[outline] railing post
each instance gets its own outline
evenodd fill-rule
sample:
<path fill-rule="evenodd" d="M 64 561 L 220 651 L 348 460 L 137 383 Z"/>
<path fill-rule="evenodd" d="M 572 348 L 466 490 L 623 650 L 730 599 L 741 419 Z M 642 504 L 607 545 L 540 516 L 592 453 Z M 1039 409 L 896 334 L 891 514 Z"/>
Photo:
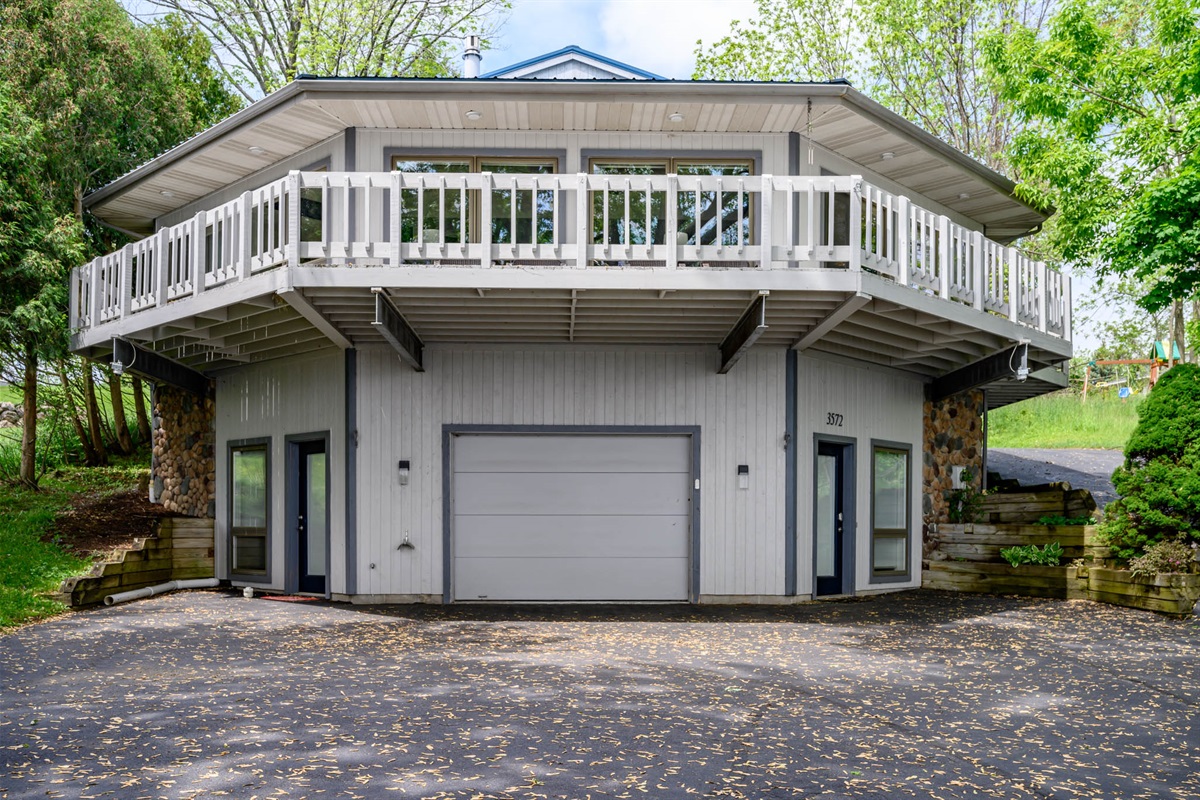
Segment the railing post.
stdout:
<path fill-rule="evenodd" d="M 1009 299 L 1009 320 L 1016 323 L 1019 319 L 1020 288 L 1019 275 L 1019 254 L 1014 248 L 1007 248 Z"/>
<path fill-rule="evenodd" d="M 950 299 L 951 248 L 950 221 L 948 217 L 939 215 L 937 228 L 938 244 L 937 251 L 939 286 L 939 296 L 944 299 Z"/>
<path fill-rule="evenodd" d="M 133 289 L 133 251 L 134 245 L 131 243 L 123 246 L 119 254 L 118 263 L 117 288 L 120 301 L 119 305 L 121 318 L 127 317 L 131 312 Z"/>
<path fill-rule="evenodd" d="M 71 270 L 69 284 L 69 317 L 68 319 L 69 329 L 76 329 L 81 328 L 80 319 L 82 315 L 82 309 L 80 308 L 81 290 L 80 282 L 83 266 L 79 266 Z"/>
<path fill-rule="evenodd" d="M 1063 273 L 1061 277 L 1063 289 L 1062 337 L 1068 342 L 1072 341 L 1071 298 L 1071 279 L 1067 274 Z"/>
<path fill-rule="evenodd" d="M 480 264 L 481 268 L 490 268 L 492 264 L 492 190 L 493 186 L 492 173 L 482 171 L 481 176 L 480 207 L 480 241 L 481 251 Z M 516 253 L 516 226 L 512 225 L 510 231 L 510 240 Z M 515 199 L 510 197 L 510 205 L 515 215 Z M 534 229 L 534 239 L 536 242 L 536 223 Z M 536 191 L 534 197 L 534 204 L 536 208 Z M 466 203 L 466 196 L 464 192 L 463 202 Z"/>
<path fill-rule="evenodd" d="M 978 310 L 984 310 L 987 262 L 984 238 L 981 232 L 976 231 L 972 233 L 970 266 L 972 274 L 973 307 Z"/>
<path fill-rule="evenodd" d="M 401 229 L 402 211 L 402 189 L 400 172 L 392 172 L 391 177 L 391 198 L 389 212 L 389 232 L 391 248 L 391 266 L 396 267 L 403 263 L 402 254 Z"/>
<path fill-rule="evenodd" d="M 299 267 L 300 249 L 300 206 L 299 171 L 293 170 L 288 173 L 286 181 L 285 200 L 285 206 L 287 213 L 287 239 L 285 247 L 285 260 L 290 269 Z M 347 192 L 347 201 L 350 191 L 348 187 Z"/>
<path fill-rule="evenodd" d="M 666 266 L 670 269 L 676 269 L 678 265 L 679 246 L 678 233 L 678 176 L 674 174 L 666 175 L 667 185 L 666 227 L 664 237 L 664 243 L 667 249 L 666 254 Z"/>
<path fill-rule="evenodd" d="M 94 327 L 101 319 L 101 311 L 103 307 L 103 292 L 101 288 L 101 257 L 97 257 L 90 262 L 90 280 L 89 297 L 91 309 L 87 327 Z"/>
<path fill-rule="evenodd" d="M 194 224 L 191 272 L 193 284 L 193 295 L 199 295 L 205 290 L 207 253 L 206 246 L 206 238 L 207 220 L 205 211 L 200 211 L 194 218 Z"/>
<path fill-rule="evenodd" d="M 910 282 L 911 264 L 911 248 L 910 237 L 912 226 L 910 215 L 910 202 L 907 196 L 902 195 L 898 197 L 897 212 L 897 282 L 903 286 L 908 286 Z"/>
<path fill-rule="evenodd" d="M 239 206 L 238 233 L 238 247 L 237 256 L 239 264 L 239 272 L 242 280 L 248 279 L 252 271 L 252 244 L 251 240 L 252 198 L 250 190 L 242 194 Z"/>
<path fill-rule="evenodd" d="M 860 271 L 861 267 L 863 243 L 862 236 L 862 176 L 852 176 L 849 197 L 849 258 L 848 267 L 850 271 Z"/>
<path fill-rule="evenodd" d="M 762 175 L 759 207 L 760 215 L 759 233 L 760 263 L 760 269 L 770 269 L 773 265 L 773 235 L 772 231 L 773 215 L 773 175 Z"/>
<path fill-rule="evenodd" d="M 589 239 L 588 235 L 590 218 L 588 203 L 587 175 L 583 173 L 577 173 L 578 181 L 576 204 L 576 252 L 575 267 L 581 269 L 586 268 Z"/>
<path fill-rule="evenodd" d="M 1047 332 L 1048 314 L 1048 302 L 1050 294 L 1046 279 L 1046 266 L 1044 262 L 1037 262 L 1035 267 L 1037 276 L 1039 305 L 1038 312 L 1038 329 L 1043 333 Z"/>

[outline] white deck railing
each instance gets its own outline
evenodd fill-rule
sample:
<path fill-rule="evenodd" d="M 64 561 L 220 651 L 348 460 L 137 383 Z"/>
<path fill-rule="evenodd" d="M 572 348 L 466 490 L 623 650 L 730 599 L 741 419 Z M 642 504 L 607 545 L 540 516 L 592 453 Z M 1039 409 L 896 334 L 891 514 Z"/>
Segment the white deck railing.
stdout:
<path fill-rule="evenodd" d="M 870 271 L 921 292 L 1008 318 L 1056 336 L 1070 339 L 1070 285 L 1067 277 L 942 216 L 864 182 L 860 177 L 612 175 L 421 174 L 296 172 L 73 270 L 71 281 L 71 323 L 77 329 L 90 328 L 282 266 L 426 266 L 430 268 L 533 266 L 587 269 L 591 266 L 681 269 L 838 269 Z"/>

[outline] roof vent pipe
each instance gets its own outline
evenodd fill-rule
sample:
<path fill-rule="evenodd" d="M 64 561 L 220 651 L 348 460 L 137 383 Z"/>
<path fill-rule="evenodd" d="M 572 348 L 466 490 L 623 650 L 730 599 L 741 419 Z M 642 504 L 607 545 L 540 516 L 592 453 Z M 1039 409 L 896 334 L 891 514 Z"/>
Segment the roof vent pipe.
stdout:
<path fill-rule="evenodd" d="M 464 38 L 463 69 L 463 78 L 478 78 L 480 75 L 480 67 L 482 59 L 480 48 L 481 37 L 478 35 L 471 35 Z"/>

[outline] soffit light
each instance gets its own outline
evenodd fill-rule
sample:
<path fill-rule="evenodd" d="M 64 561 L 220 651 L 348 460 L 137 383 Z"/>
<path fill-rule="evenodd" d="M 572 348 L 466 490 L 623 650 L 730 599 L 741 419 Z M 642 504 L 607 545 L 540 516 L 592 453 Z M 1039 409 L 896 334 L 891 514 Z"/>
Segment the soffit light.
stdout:
<path fill-rule="evenodd" d="M 165 198 L 174 198 L 174 193 L 169 190 L 163 190 L 159 193 Z"/>
<path fill-rule="evenodd" d="M 959 200 L 966 200 L 970 198 L 970 194 L 965 192 L 960 192 L 957 196 Z"/>
<path fill-rule="evenodd" d="M 260 146 L 256 145 L 248 146 L 248 150 L 252 155 L 260 156 L 266 154 L 266 150 Z"/>
<path fill-rule="evenodd" d="M 891 160 L 895 158 L 895 153 L 890 151 L 881 153 L 881 159 L 886 161 Z"/>
<path fill-rule="evenodd" d="M 482 113 L 476 110 L 471 109 L 464 113 L 465 118 L 471 121 L 476 121 L 482 118 Z"/>
<path fill-rule="evenodd" d="M 679 112 L 675 112 L 670 114 L 668 118 L 671 122 L 676 123 L 683 122 L 685 118 L 683 114 Z"/>

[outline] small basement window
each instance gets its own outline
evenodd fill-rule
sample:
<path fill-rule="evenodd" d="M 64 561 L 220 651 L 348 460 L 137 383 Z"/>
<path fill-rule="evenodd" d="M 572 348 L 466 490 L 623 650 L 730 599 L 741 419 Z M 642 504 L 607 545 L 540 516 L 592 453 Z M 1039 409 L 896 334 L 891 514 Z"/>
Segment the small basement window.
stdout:
<path fill-rule="evenodd" d="M 270 475 L 269 440 L 230 444 L 230 497 L 231 573 L 236 574 L 266 575 L 268 570 L 269 536 Z"/>
<path fill-rule="evenodd" d="M 871 554 L 872 582 L 904 580 L 909 577 L 911 498 L 910 485 L 911 480 L 910 459 L 911 449 L 907 446 L 875 443 L 872 449 L 872 531 Z"/>

